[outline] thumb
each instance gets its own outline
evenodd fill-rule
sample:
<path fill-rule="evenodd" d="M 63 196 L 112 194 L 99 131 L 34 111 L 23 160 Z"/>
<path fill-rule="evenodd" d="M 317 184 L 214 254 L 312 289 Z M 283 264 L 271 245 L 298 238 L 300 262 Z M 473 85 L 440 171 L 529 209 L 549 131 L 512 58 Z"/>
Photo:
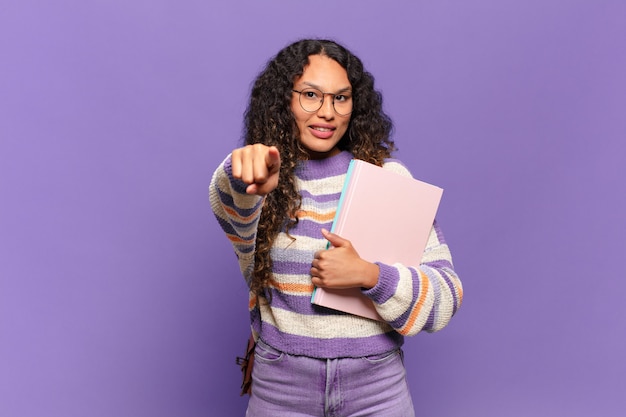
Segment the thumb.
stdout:
<path fill-rule="evenodd" d="M 278 149 L 274 146 L 270 146 L 268 150 L 266 157 L 266 164 L 268 171 L 272 173 L 278 171 L 280 167 L 281 162 L 280 153 Z"/>
<path fill-rule="evenodd" d="M 339 247 L 345 246 L 345 245 L 350 243 L 349 241 L 336 234 L 332 233 L 326 229 L 322 228 L 321 231 L 324 238 L 328 240 L 332 246 L 336 248 Z"/>

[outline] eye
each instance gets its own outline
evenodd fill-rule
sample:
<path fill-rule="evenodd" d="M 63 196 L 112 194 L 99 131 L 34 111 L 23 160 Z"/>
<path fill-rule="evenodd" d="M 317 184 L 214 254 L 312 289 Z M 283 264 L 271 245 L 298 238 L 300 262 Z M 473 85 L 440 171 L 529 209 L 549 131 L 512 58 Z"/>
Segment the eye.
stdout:
<path fill-rule="evenodd" d="M 315 90 L 305 90 L 303 91 L 302 92 L 302 96 L 308 100 L 314 101 L 319 100 L 321 100 L 321 93 Z"/>
<path fill-rule="evenodd" d="M 343 94 L 338 94 L 337 96 L 336 94 L 334 98 L 335 102 L 345 102 L 349 100 L 351 96 Z"/>

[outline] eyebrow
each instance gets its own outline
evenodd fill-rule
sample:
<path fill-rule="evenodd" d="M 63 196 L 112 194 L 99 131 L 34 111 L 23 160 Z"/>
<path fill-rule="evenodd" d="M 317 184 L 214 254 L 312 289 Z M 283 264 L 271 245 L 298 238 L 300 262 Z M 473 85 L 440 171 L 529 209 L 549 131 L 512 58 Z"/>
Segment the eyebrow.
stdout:
<path fill-rule="evenodd" d="M 320 91 L 324 92 L 324 90 L 319 86 L 315 84 L 308 82 L 304 82 L 302 83 L 308 86 L 319 90 Z M 349 86 L 340 89 L 333 93 L 331 94 L 336 94 L 344 92 L 352 91 L 351 86 Z"/>

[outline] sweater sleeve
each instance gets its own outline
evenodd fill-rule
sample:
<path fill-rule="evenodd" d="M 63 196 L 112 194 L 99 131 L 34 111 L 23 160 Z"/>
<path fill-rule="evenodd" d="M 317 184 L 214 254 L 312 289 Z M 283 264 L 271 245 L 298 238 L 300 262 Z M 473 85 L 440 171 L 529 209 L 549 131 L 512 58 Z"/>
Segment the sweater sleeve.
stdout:
<path fill-rule="evenodd" d="M 257 228 L 264 199 L 259 196 L 246 194 L 246 184 L 239 180 L 234 178 L 232 174 L 231 158 L 229 154 L 213 174 L 209 189 L 209 197 L 212 209 L 218 222 L 233 246 L 238 260 L 241 271 L 248 282 L 250 279 L 254 261 L 254 254 Z"/>
<path fill-rule="evenodd" d="M 435 220 L 421 262 L 419 266 L 407 266 L 400 264 L 388 265 L 377 261 L 380 271 L 377 285 L 370 289 L 364 290 L 364 294 L 372 299 L 380 316 L 402 335 L 414 335 L 421 331 L 434 332 L 445 327 L 461 305 L 463 297 L 462 284 L 454 269 L 450 252 L 440 227 Z M 391 169 L 406 175 L 411 175 L 400 163 L 393 163 Z"/>

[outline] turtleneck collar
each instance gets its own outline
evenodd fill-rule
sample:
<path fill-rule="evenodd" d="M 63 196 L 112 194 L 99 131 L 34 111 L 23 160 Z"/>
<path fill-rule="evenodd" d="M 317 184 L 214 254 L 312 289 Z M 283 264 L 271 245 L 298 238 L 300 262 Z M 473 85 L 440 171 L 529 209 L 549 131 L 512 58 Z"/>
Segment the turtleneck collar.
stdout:
<path fill-rule="evenodd" d="M 346 173 L 349 164 L 353 157 L 351 153 L 347 151 L 342 151 L 338 154 L 327 158 L 316 160 L 306 160 L 299 162 L 295 170 L 295 174 L 300 178 L 304 180 L 311 180 L 344 174 Z"/>

